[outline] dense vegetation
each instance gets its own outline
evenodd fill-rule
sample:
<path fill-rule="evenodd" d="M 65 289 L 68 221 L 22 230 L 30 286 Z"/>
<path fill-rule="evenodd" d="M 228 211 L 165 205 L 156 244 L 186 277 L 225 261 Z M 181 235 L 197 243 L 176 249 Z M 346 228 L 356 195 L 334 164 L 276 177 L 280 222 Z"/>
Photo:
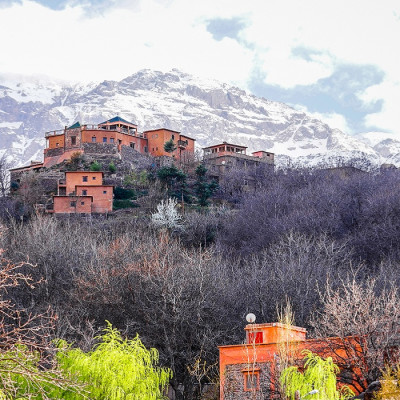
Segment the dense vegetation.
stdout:
<path fill-rule="evenodd" d="M 27 260 L 36 267 L 26 264 L 22 271 L 41 283 L 32 288 L 18 286 L 8 289 L 7 297 L 20 307 L 34 313 L 43 313 L 50 305 L 57 318 L 53 335 L 75 343 L 88 352 L 91 348 L 107 319 L 126 336 L 133 339 L 138 333 L 145 346 L 159 349 L 160 364 L 173 370 L 171 385 L 186 399 L 197 398 L 199 385 L 195 375 L 190 373 L 199 361 L 212 365 L 217 361 L 217 345 L 242 342 L 245 313 L 254 312 L 259 323 L 277 320 L 277 308 L 288 298 L 293 306 L 296 325 L 307 327 L 311 334 L 323 336 L 364 333 L 373 324 L 376 334 L 371 340 L 371 345 L 360 357 L 360 367 L 369 383 L 378 377 L 383 364 L 382 355 L 391 341 L 391 333 L 398 331 L 399 315 L 400 203 L 399 198 L 400 174 L 396 169 L 366 173 L 355 170 L 287 170 L 274 172 L 263 169 L 253 170 L 252 185 L 244 188 L 242 171 L 233 171 L 216 187 L 201 169 L 191 176 L 173 167 L 167 167 L 155 173 L 153 183 L 146 182 L 146 194 L 134 202 L 141 206 L 109 218 L 61 219 L 33 214 L 23 222 L 12 217 L 19 212 L 14 199 L 3 197 L 1 215 L 3 219 L 1 245 L 7 258 L 15 262 Z M 177 227 L 161 228 L 152 223 L 151 215 L 157 211 L 157 204 L 171 196 L 186 201 Z M 144 186 L 138 182 L 144 171 L 136 171 L 127 176 L 129 190 L 139 193 Z M 200 381 L 209 382 L 215 378 L 211 369 Z M 359 390 L 365 388 L 365 382 L 357 382 Z M 122 200 L 127 193 L 121 191 Z"/>

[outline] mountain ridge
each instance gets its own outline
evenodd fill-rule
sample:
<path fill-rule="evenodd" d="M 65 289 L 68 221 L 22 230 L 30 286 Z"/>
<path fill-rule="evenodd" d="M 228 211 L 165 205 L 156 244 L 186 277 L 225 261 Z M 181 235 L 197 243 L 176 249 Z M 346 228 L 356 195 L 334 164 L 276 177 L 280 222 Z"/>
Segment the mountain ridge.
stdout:
<path fill-rule="evenodd" d="M 166 73 L 146 69 L 137 72 L 119 81 L 108 80 L 86 84 L 71 84 L 59 81 L 29 80 L 17 82 L 0 77 L 0 141 L 5 144 L 0 149 L 0 154 L 7 152 L 8 157 L 18 166 L 34 158 L 41 159 L 44 143 L 44 131 L 60 129 L 77 121 L 89 124 L 96 124 L 117 115 L 136 123 L 141 131 L 163 127 L 179 131 L 196 139 L 199 146 L 203 147 L 222 141 L 226 141 L 248 146 L 250 151 L 263 150 L 274 152 L 279 163 L 280 158 L 286 162 L 288 156 L 293 162 L 309 166 L 330 162 L 338 157 L 350 159 L 361 154 L 377 165 L 389 160 L 400 165 L 400 141 L 395 140 L 389 144 L 381 143 L 368 144 L 366 139 L 360 136 L 362 140 L 331 128 L 326 124 L 285 104 L 254 96 L 239 88 L 209 79 L 200 79 L 175 69 Z"/>

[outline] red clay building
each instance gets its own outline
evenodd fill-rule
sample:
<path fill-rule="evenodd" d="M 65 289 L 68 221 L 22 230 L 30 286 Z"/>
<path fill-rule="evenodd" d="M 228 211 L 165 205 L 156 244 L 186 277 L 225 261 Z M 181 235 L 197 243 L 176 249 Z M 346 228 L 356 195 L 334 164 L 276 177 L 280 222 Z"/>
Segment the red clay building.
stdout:
<path fill-rule="evenodd" d="M 49 167 L 70 158 L 73 153 L 80 152 L 84 153 L 90 146 L 98 146 L 98 153 L 108 149 L 107 147 L 116 149 L 118 153 L 121 153 L 123 145 L 132 148 L 141 154 L 149 154 L 155 157 L 165 156 L 172 157 L 181 162 L 194 155 L 194 144 L 195 140 L 178 132 L 163 128 L 139 133 L 136 125 L 117 116 L 109 120 L 103 122 L 97 125 L 80 125 L 78 122 L 71 126 L 57 131 L 46 132 L 46 147 L 44 151 L 44 167 Z M 172 154 L 164 151 L 164 143 L 172 139 L 176 146 L 176 150 Z"/>
<path fill-rule="evenodd" d="M 323 357 L 333 356 L 334 361 L 339 358 L 343 361 L 347 353 L 341 348 L 339 338 L 329 338 L 325 340 L 306 339 L 306 329 L 294 326 L 289 326 L 279 323 L 267 323 L 263 324 L 250 324 L 245 327 L 246 335 L 246 340 L 244 344 L 219 346 L 220 374 L 220 400 L 257 400 L 278 398 L 275 382 L 278 377 L 276 369 L 283 345 L 286 353 L 290 353 L 290 357 L 297 365 L 301 366 L 301 362 L 304 356 L 303 350 L 309 350 Z M 331 348 L 336 348 L 333 354 Z M 352 388 L 357 393 L 357 388 Z"/>
<path fill-rule="evenodd" d="M 53 209 L 48 211 L 54 213 L 106 213 L 112 211 L 113 201 L 113 186 L 107 185 L 102 185 L 103 176 L 103 172 L 93 171 L 70 171 L 65 173 L 65 179 L 59 180 L 58 187 L 58 194 L 53 197 Z"/>

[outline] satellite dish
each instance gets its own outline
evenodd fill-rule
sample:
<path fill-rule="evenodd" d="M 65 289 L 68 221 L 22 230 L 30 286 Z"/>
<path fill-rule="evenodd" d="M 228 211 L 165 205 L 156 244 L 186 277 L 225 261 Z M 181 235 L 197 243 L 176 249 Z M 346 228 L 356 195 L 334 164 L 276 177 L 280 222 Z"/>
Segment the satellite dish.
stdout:
<path fill-rule="evenodd" d="M 256 320 L 256 318 L 255 314 L 251 313 L 250 313 L 246 315 L 246 321 L 249 323 L 254 323 Z"/>

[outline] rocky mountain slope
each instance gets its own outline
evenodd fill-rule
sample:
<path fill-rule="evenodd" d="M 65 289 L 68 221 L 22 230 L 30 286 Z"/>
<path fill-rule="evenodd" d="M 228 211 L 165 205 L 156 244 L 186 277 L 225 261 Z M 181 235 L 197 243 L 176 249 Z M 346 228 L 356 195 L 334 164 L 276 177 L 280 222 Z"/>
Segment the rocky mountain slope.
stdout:
<path fill-rule="evenodd" d="M 388 161 L 400 163 L 400 142 L 395 141 L 370 144 L 366 138 L 356 139 L 282 103 L 274 102 L 251 95 L 237 88 L 211 80 L 199 79 L 176 70 L 166 73 L 143 70 L 120 81 L 107 81 L 85 85 L 74 85 L 40 79 L 26 79 L 19 77 L 0 77 L 0 155 L 6 152 L 8 157 L 17 166 L 34 159 L 41 159 L 44 145 L 44 131 L 60 129 L 79 120 L 83 124 L 99 123 L 118 114 L 122 117 L 138 124 L 139 131 L 164 127 L 176 130 L 195 138 L 199 147 L 225 141 L 249 146 L 249 151 L 264 150 L 276 153 L 281 163 L 290 159 L 303 164 L 329 163 L 333 164 L 356 157 L 378 164 Z"/>

